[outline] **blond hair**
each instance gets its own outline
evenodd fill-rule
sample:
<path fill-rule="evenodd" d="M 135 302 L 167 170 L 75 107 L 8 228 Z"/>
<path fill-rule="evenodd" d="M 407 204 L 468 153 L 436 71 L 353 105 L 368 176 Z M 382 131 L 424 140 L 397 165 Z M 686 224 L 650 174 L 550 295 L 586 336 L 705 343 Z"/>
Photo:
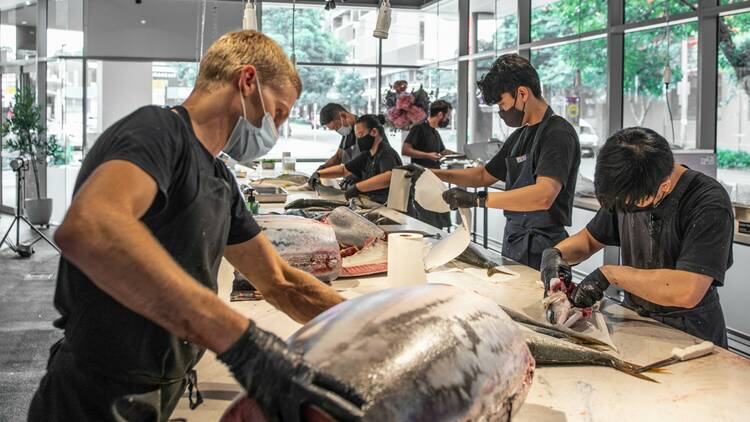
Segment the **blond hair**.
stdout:
<path fill-rule="evenodd" d="M 253 30 L 243 30 L 228 33 L 219 38 L 207 51 L 200 64 L 199 74 L 196 83 L 196 90 L 209 91 L 218 84 L 230 82 L 236 77 L 238 71 L 245 65 L 253 65 L 259 74 L 262 83 L 274 85 L 277 89 L 289 82 L 300 95 L 302 88 L 302 84 L 298 73 L 280 46 L 268 36 Z"/>

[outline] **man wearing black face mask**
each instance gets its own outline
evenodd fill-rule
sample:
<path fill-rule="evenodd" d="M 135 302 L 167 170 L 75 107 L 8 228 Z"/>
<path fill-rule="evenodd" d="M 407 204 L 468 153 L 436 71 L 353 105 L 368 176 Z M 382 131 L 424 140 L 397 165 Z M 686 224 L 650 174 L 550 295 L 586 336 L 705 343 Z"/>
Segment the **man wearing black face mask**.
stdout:
<path fill-rule="evenodd" d="M 478 84 L 486 104 L 498 104 L 500 116 L 509 127 L 520 127 L 508 137 L 498 154 L 485 166 L 456 170 L 434 170 L 435 174 L 444 181 L 460 186 L 471 187 L 488 187 L 500 180 L 505 181 L 505 191 L 491 193 L 485 196 L 456 188 L 446 191 L 442 196 L 452 208 L 487 207 L 505 210 L 506 224 L 503 239 L 503 255 L 528 266 L 539 268 L 542 251 L 567 237 L 565 227 L 570 225 L 577 173 L 580 162 L 580 148 L 576 131 L 565 119 L 555 114 L 542 97 L 538 74 L 527 60 L 516 54 L 507 54 L 498 58 L 489 71 Z"/>
<path fill-rule="evenodd" d="M 607 245 L 620 246 L 622 266 L 602 266 L 585 278 L 569 295 L 577 307 L 589 307 L 601 299 L 611 283 L 625 290 L 625 305 L 647 316 L 723 347 L 727 347 L 726 328 L 717 290 L 724 282 L 725 271 L 732 265 L 732 247 L 734 226 L 733 209 L 727 193 L 715 179 L 675 163 L 668 142 L 653 130 L 641 128 L 630 128 L 619 131 L 608 139 L 598 155 L 595 172 L 595 190 L 602 207 L 585 229 L 546 251 L 542 269 L 543 281 L 547 284 L 572 264 L 582 262 Z"/>
<path fill-rule="evenodd" d="M 426 121 L 412 127 L 404 141 L 402 149 L 402 155 L 411 157 L 411 162 L 426 168 L 440 169 L 439 161 L 442 156 L 454 153 L 446 148 L 437 129 L 449 127 L 452 107 L 448 101 L 438 100 L 430 104 L 430 115 Z M 434 213 L 422 208 L 415 202 L 416 214 L 420 220 L 441 228 L 451 225 L 449 213 Z"/>

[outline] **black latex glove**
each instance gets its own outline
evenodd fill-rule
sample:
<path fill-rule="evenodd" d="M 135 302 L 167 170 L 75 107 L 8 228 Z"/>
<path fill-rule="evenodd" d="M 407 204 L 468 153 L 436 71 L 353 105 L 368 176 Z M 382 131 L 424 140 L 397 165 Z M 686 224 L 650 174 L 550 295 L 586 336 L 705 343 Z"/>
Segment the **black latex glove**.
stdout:
<path fill-rule="evenodd" d="M 549 248 L 544 250 L 542 254 L 540 271 L 543 284 L 545 288 L 544 296 L 546 297 L 550 288 L 550 280 L 556 278 L 561 278 L 566 285 L 570 284 L 572 280 L 572 275 L 571 266 L 563 259 L 560 251 L 556 248 Z"/>
<path fill-rule="evenodd" d="M 452 210 L 460 208 L 469 208 L 477 206 L 478 195 L 459 188 L 452 188 L 442 193 L 442 197 Z"/>
<path fill-rule="evenodd" d="M 321 183 L 320 178 L 318 171 L 316 171 L 312 173 L 307 182 L 308 186 L 312 189 L 315 190 L 316 186 L 320 184 Z"/>
<path fill-rule="evenodd" d="M 581 308 L 590 307 L 603 298 L 605 290 L 611 285 L 599 268 L 586 277 L 574 290 L 571 295 L 571 298 L 574 306 Z"/>
<path fill-rule="evenodd" d="M 422 166 L 414 163 L 410 163 L 410 164 L 399 166 L 394 167 L 394 169 L 399 169 L 408 171 L 408 175 L 411 179 L 411 183 L 414 184 L 419 179 L 426 169 Z"/>
<path fill-rule="evenodd" d="M 348 200 L 358 197 L 362 192 L 357 188 L 356 183 L 354 183 L 346 189 L 345 194 L 345 198 Z"/>
<path fill-rule="evenodd" d="M 344 383 L 315 369 L 305 362 L 301 355 L 289 349 L 285 342 L 275 335 L 260 329 L 251 321 L 247 331 L 225 352 L 216 357 L 228 365 L 236 380 L 245 388 L 249 397 L 255 400 L 269 421 L 297 422 L 302 420 L 302 406 L 308 404 L 317 406 L 338 421 L 356 421 L 362 418 L 361 406 L 365 403 L 351 388 Z"/>

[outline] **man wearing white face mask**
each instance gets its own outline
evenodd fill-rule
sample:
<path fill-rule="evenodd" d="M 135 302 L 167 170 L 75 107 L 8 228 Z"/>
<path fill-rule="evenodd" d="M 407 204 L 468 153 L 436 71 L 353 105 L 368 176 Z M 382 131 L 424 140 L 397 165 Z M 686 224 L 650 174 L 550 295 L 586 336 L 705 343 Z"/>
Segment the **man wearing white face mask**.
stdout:
<path fill-rule="evenodd" d="M 280 257 L 247 210 L 233 177 L 217 156 L 222 149 L 241 163 L 257 158 L 273 148 L 278 128 L 286 119 L 301 90 L 300 77 L 277 43 L 255 30 L 225 34 L 209 49 L 201 63 L 196 87 L 184 104 L 170 110 L 150 105 L 135 111 L 106 130 L 86 157 L 77 180 L 73 202 L 54 238 L 62 250 L 54 303 L 61 315 L 54 325 L 66 331 L 63 339 L 52 346 L 47 371 L 31 403 L 29 421 L 69 421 L 152 420 L 167 421 L 187 384 L 197 382 L 192 369 L 207 348 L 213 350 L 270 420 L 300 420 L 303 405 L 314 404 L 338 420 L 350 420 L 361 414 L 361 400 L 342 383 L 306 363 L 301 355 L 288 349 L 284 341 L 260 328 L 217 298 L 217 273 L 223 256 L 252 282 L 269 302 L 302 324 L 345 299 L 307 273 L 294 269 Z"/>

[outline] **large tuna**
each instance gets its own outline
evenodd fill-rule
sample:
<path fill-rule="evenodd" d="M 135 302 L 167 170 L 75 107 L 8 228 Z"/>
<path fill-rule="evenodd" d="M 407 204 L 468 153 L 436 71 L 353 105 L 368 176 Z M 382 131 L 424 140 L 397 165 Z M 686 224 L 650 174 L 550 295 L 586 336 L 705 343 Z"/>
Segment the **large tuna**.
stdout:
<path fill-rule="evenodd" d="M 304 354 L 306 360 L 352 386 L 365 400 L 363 421 L 507 421 L 522 404 L 531 385 L 535 363 L 517 325 L 492 301 L 454 286 L 431 284 L 390 289 L 366 295 L 343 303 L 325 312 L 304 326 L 289 339 L 290 347 Z M 263 421 L 252 400 L 245 399 L 234 403 L 223 421 Z"/>
<path fill-rule="evenodd" d="M 371 243 L 376 239 L 380 238 L 385 239 L 385 232 L 379 227 L 362 216 L 353 211 L 347 207 L 337 207 L 323 219 L 323 222 L 330 224 L 334 229 L 335 233 L 340 245 L 344 247 L 354 246 L 360 249 Z"/>
<path fill-rule="evenodd" d="M 254 217 L 281 256 L 294 267 L 307 272 L 313 275 L 322 281 L 331 281 L 337 278 L 340 274 L 342 262 L 339 246 L 333 228 L 329 225 L 310 219 L 295 216 L 283 215 L 262 215 Z"/>

